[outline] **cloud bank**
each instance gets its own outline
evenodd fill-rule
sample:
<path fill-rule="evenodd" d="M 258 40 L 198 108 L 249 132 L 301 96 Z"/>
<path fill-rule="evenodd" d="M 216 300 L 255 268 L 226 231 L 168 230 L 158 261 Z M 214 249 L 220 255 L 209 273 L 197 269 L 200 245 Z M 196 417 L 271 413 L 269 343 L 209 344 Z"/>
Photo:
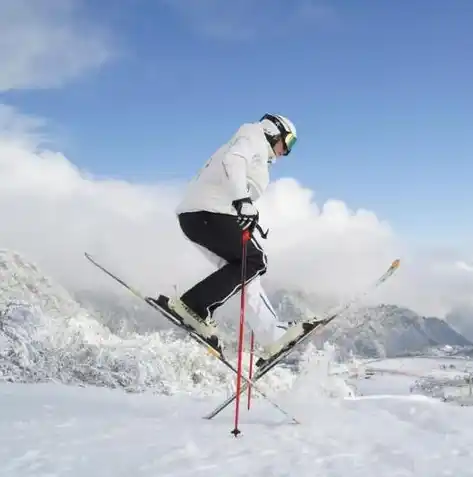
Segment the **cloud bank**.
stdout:
<path fill-rule="evenodd" d="M 116 180 L 103 180 L 79 169 L 60 153 L 33 145 L 34 131 L 27 130 L 28 122 L 20 115 L 15 135 L 0 133 L 0 247 L 19 251 L 69 287 L 79 288 L 110 287 L 113 283 L 89 264 L 82 255 L 87 250 L 148 293 L 172 292 L 175 284 L 181 291 L 213 269 L 204 256 L 185 239 L 179 229 L 173 212 L 186 184 L 164 182 L 148 185 Z M 406 246 L 387 223 L 368 210 L 351 210 L 341 200 L 330 200 L 323 204 L 317 204 L 315 193 L 291 178 L 284 178 L 273 183 L 259 204 L 262 225 L 270 228 L 270 234 L 264 245 L 269 256 L 268 281 L 277 286 L 301 288 L 325 298 L 344 296 L 362 288 L 399 256 L 403 262 L 397 277 L 383 288 L 377 299 L 409 306 L 422 313 L 442 315 L 455 305 L 470 303 L 473 287 L 473 274 L 458 265 L 459 258 L 452 255 L 417 254 Z M 10 120 L 16 115 L 8 109 Z"/>
<path fill-rule="evenodd" d="M 0 247 L 17 251 L 38 264 L 43 270 L 71 288 L 118 287 L 84 259 L 83 252 L 88 251 L 149 294 L 160 292 L 172 293 L 176 285 L 181 292 L 214 268 L 183 236 L 173 213 L 186 184 L 165 182 L 148 185 L 123 181 L 98 179 L 87 171 L 81 171 L 61 153 L 45 146 L 44 119 L 24 115 L 10 106 L 0 105 Z M 386 221 L 379 219 L 372 210 L 351 210 L 342 200 L 330 200 L 323 204 L 318 203 L 315 192 L 291 178 L 284 178 L 272 184 L 259 205 L 262 225 L 270 228 L 269 238 L 264 244 L 269 256 L 268 282 L 276 286 L 302 289 L 316 294 L 323 301 L 340 298 L 363 288 L 396 258 L 401 257 L 402 264 L 397 276 L 377 294 L 376 300 L 408 306 L 421 313 L 442 316 L 453 307 L 472 305 L 473 277 L 470 257 L 461 256 L 453 251 L 417 250 L 404 243 Z M 100 65 L 110 57 L 110 44 L 102 29 L 93 25 L 81 15 L 77 0 L 1 0 L 0 5 L 0 91 L 15 89 L 56 87 Z M 245 1 L 236 15 L 230 16 L 212 1 L 203 2 L 201 8 L 188 10 L 187 0 L 173 2 L 174 8 L 185 8 L 193 21 L 215 33 L 231 34 L 245 18 Z M 325 19 L 328 12 L 309 1 L 300 1 L 292 12 L 308 11 L 319 20 Z"/>
<path fill-rule="evenodd" d="M 16 89 L 54 87 L 59 86 L 83 73 L 99 66 L 111 56 L 110 40 L 104 29 L 94 25 L 83 16 L 77 0 L 0 0 L 0 91 Z"/>

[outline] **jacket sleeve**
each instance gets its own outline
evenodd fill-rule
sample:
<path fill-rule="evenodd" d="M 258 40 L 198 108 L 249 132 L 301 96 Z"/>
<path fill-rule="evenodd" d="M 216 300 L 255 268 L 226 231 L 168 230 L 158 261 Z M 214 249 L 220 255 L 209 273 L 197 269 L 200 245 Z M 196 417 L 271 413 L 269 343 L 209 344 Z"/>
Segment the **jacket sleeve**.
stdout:
<path fill-rule="evenodd" d="M 230 194 L 233 200 L 241 199 L 249 196 L 247 181 L 247 169 L 253 158 L 253 154 L 251 142 L 249 138 L 244 136 L 239 136 L 234 142 L 227 151 L 223 160 L 223 165 L 225 177 L 228 181 L 228 186 Z"/>

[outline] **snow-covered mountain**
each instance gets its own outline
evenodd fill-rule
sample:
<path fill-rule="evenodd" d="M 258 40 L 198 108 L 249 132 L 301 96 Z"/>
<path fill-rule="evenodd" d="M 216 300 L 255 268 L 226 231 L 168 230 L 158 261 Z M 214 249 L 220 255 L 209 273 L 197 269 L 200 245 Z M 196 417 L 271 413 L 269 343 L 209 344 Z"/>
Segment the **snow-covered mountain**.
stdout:
<path fill-rule="evenodd" d="M 217 361 L 202 353 L 202 349 L 156 313 L 124 290 L 118 289 L 116 294 L 83 292 L 73 295 L 49 278 L 19 254 L 0 250 L 0 373 L 4 380 L 31 381 L 57 380 L 70 383 L 86 383 L 111 387 L 122 387 L 133 392 L 150 388 L 159 392 L 172 393 L 176 385 L 191 392 L 204 390 L 208 392 L 226 386 L 233 386 L 234 378 Z M 346 357 L 352 353 L 362 357 L 385 357 L 422 352 L 431 347 L 449 345 L 457 347 L 473 345 L 444 321 L 434 318 L 422 317 L 409 310 L 391 306 L 363 308 L 339 319 L 313 340 L 320 349 L 327 339 L 337 347 L 339 356 Z M 270 295 L 282 319 L 294 320 L 311 314 L 314 299 L 299 291 L 277 290 Z M 272 386 L 287 386 L 294 377 L 291 370 L 283 367 L 268 378 Z M 305 354 L 303 350 L 292 355 L 290 363 L 296 363 Z M 227 326 L 235 329 L 238 320 L 227 317 Z"/>
<path fill-rule="evenodd" d="M 336 345 L 342 358 L 352 354 L 362 357 L 391 357 L 426 352 L 433 348 L 448 346 L 457 347 L 473 347 L 473 343 L 450 325 L 447 321 L 434 317 L 424 317 L 408 309 L 392 305 L 384 305 L 373 307 L 362 307 L 344 315 L 335 321 L 314 339 L 314 343 L 321 347 L 326 340 Z M 107 317 L 107 325 L 117 332 L 125 325 L 132 331 L 139 332 L 164 328 L 169 326 L 151 310 L 137 306 L 136 301 L 127 294 L 109 295 L 88 291 L 76 295 L 80 303 L 101 310 L 101 315 Z M 321 308 L 317 302 L 317 298 L 298 290 L 277 289 L 270 292 L 270 298 L 281 320 L 299 320 L 314 314 L 313 310 Z M 225 327 L 235 333 L 239 317 L 223 316 Z M 123 316 L 129 316 L 128 320 L 123 320 Z"/>
<path fill-rule="evenodd" d="M 133 331 L 127 331 L 119 322 L 123 317 L 123 306 L 115 309 L 105 307 L 104 312 L 94 311 L 78 303 L 66 290 L 49 278 L 44 276 L 39 269 L 17 253 L 0 250 L 0 379 L 4 381 L 31 382 L 57 381 L 63 383 L 84 385 L 88 384 L 113 388 L 119 387 L 131 392 L 147 390 L 162 394 L 181 392 L 200 394 L 210 394 L 234 389 L 235 377 L 219 361 L 206 354 L 200 346 L 173 328 L 139 334 Z M 292 370 L 282 367 L 262 381 L 262 386 L 274 389 L 285 389 L 293 382 L 294 374 Z M 139 320 L 133 313 L 134 307 L 139 307 L 135 301 L 130 308 L 126 305 L 130 317 Z M 111 321 L 110 316 L 119 320 L 114 323 L 120 334 L 108 327 Z M 155 312 L 153 319 L 158 323 L 163 322 Z"/>
<path fill-rule="evenodd" d="M 424 317 L 408 309 L 395 306 L 388 306 L 384 305 L 370 308 L 363 308 L 345 320 L 347 326 L 342 323 L 337 329 L 325 331 L 325 337 L 336 343 L 342 350 L 351 351 L 359 355 L 370 357 L 389 357 L 402 356 L 414 353 L 422 353 L 434 348 L 449 346 L 461 347 L 472 346 L 471 342 L 453 329 L 445 321 L 435 317 Z"/>
<path fill-rule="evenodd" d="M 442 347 L 447 345 L 457 347 L 472 347 L 473 343 L 459 332 L 451 327 L 447 321 L 434 317 L 424 317 L 411 310 L 393 305 L 382 305 L 373 307 L 361 307 L 343 315 L 329 326 L 313 340 L 319 345 L 328 340 L 338 347 L 343 356 L 354 354 L 363 357 L 391 357 L 409 354 L 426 352 L 431 348 Z M 271 297 L 281 318 L 287 320 L 299 320 L 308 315 L 312 315 L 314 307 L 314 297 L 306 295 L 299 291 L 276 290 L 272 293 Z"/>

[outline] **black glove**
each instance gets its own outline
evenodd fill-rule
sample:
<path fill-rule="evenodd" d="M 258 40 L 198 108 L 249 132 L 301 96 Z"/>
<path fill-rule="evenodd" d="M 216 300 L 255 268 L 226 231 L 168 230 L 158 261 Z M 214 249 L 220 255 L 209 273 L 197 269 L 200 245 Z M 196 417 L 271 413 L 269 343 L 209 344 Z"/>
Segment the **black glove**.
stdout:
<path fill-rule="evenodd" d="M 247 198 L 239 199 L 232 202 L 233 207 L 236 209 L 238 216 L 237 221 L 240 227 L 244 230 L 248 229 L 252 232 L 257 224 L 259 217 L 259 212 L 253 204 L 251 199 L 248 196 Z"/>

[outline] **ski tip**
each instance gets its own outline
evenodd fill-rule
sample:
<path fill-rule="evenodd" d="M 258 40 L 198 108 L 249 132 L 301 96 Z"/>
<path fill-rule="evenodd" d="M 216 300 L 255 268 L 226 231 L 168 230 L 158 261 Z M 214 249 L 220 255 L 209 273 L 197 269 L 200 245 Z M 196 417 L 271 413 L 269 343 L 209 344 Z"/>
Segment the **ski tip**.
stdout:
<path fill-rule="evenodd" d="M 97 262 L 91 254 L 87 252 L 84 252 L 84 255 L 87 260 L 92 263 L 98 266 Z"/>
<path fill-rule="evenodd" d="M 391 268 L 395 269 L 399 268 L 400 263 L 400 259 L 397 259 L 392 262 Z"/>

